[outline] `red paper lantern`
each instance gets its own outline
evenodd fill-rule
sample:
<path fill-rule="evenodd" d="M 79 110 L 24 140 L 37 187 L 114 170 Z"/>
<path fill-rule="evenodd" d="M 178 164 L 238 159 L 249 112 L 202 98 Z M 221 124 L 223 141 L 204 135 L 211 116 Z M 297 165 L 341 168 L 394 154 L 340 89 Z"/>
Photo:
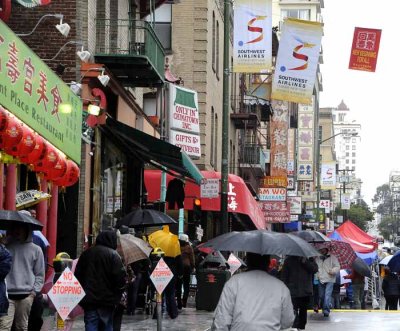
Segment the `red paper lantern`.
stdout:
<path fill-rule="evenodd" d="M 43 158 L 35 163 L 34 164 L 34 171 L 37 172 L 41 172 L 46 173 L 52 169 L 54 168 L 58 161 L 59 157 L 59 155 L 55 148 L 49 144 L 46 143 L 47 146 L 45 154 Z"/>
<path fill-rule="evenodd" d="M 9 115 L 7 111 L 2 107 L 0 105 L 0 135 L 3 134 L 8 124 Z"/>
<path fill-rule="evenodd" d="M 27 154 L 26 156 L 22 156 L 19 158 L 22 163 L 30 164 L 34 164 L 36 162 L 40 161 L 44 156 L 47 148 L 46 144 L 44 140 L 40 135 L 36 134 L 35 137 L 35 145 L 31 153 Z"/>
<path fill-rule="evenodd" d="M 67 161 L 65 157 L 60 155 L 57 163 L 54 167 L 45 173 L 45 179 L 49 181 L 54 181 L 59 179 L 63 177 L 65 174 L 67 170 Z"/>
<path fill-rule="evenodd" d="M 56 185 L 66 187 L 74 185 L 79 179 L 80 174 L 80 170 L 76 163 L 70 160 L 67 160 L 67 168 L 66 172 L 63 177 L 59 179 L 54 181 L 53 184 Z"/>
<path fill-rule="evenodd" d="M 21 141 L 23 132 L 22 131 L 22 127 L 20 121 L 14 117 L 10 116 L 9 115 L 7 126 L 0 138 L 0 148 L 4 149 L 10 149 L 14 146 L 15 146 Z"/>
<path fill-rule="evenodd" d="M 22 129 L 22 138 L 19 143 L 20 144 L 15 145 L 10 148 L 5 148 L 6 153 L 14 156 L 19 157 L 25 156 L 32 152 L 35 147 L 36 143 L 35 133 L 28 127 L 23 124 L 21 125 Z"/>

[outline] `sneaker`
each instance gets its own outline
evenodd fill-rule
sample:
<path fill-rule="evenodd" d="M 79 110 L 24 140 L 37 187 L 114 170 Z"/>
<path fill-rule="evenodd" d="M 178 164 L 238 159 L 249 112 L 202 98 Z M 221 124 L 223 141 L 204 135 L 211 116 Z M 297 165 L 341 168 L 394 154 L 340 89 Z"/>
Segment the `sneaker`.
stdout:
<path fill-rule="evenodd" d="M 324 312 L 323 316 L 325 317 L 329 317 L 329 313 L 325 312 Z"/>

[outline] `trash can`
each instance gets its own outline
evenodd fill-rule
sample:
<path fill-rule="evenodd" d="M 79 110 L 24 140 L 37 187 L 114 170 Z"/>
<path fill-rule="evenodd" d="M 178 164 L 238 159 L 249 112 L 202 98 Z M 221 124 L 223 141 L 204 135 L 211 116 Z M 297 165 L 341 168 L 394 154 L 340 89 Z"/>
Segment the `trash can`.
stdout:
<path fill-rule="evenodd" d="M 197 281 L 196 300 L 196 309 L 199 310 L 213 311 L 217 305 L 224 286 L 231 276 L 231 274 L 227 267 L 226 261 L 222 255 L 217 256 L 210 254 L 199 266 L 196 276 Z"/>
<path fill-rule="evenodd" d="M 55 273 L 53 280 L 53 283 L 55 283 L 67 267 L 70 269 L 72 268 L 73 261 L 67 253 L 63 252 L 62 252 L 58 254 L 57 254 L 55 258 L 53 260 L 53 266 Z"/>

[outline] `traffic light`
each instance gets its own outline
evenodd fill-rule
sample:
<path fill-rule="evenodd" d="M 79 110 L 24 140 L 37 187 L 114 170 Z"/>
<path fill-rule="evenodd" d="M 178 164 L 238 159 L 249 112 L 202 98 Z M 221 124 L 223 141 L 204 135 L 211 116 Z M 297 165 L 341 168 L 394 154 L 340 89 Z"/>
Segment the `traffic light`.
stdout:
<path fill-rule="evenodd" d="M 193 201 L 193 221 L 196 223 L 200 223 L 201 219 L 201 213 L 202 215 L 201 206 L 201 200 L 197 198 L 196 197 Z"/>

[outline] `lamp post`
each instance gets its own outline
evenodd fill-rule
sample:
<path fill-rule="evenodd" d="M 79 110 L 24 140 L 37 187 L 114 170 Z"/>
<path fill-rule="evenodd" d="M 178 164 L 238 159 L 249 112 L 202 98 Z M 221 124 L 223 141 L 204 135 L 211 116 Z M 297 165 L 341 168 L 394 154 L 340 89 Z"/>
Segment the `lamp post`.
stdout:
<path fill-rule="evenodd" d="M 339 135 L 346 134 L 350 137 L 354 137 L 358 136 L 358 133 L 356 132 L 348 134 L 347 132 L 339 132 L 323 140 L 322 141 L 322 137 L 318 137 L 317 156 L 318 154 L 317 161 L 317 213 L 316 217 L 318 224 L 320 220 L 320 199 L 321 187 L 320 183 L 321 165 L 321 156 L 322 158 L 320 151 L 321 145 L 325 142 Z"/>

